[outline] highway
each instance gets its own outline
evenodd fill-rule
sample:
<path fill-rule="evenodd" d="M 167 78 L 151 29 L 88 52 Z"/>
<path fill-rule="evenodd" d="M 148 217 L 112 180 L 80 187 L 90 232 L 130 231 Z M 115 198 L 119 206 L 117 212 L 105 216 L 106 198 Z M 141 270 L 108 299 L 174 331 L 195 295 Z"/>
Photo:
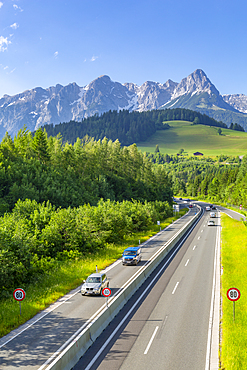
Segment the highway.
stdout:
<path fill-rule="evenodd" d="M 65 347 L 72 342 L 76 335 L 82 331 L 96 312 L 100 311 L 105 304 L 105 297 L 94 297 L 82 296 L 77 288 L 42 312 L 24 325 L 4 337 L 0 339 L 0 368 L 6 370 L 12 370 L 17 368 L 20 370 L 42 370 L 46 368 L 61 351 Z M 143 254 L 142 262 L 135 266 L 122 266 L 120 259 L 105 270 L 106 272 L 114 295 L 118 294 L 121 290 L 122 286 L 143 266 L 147 263 L 149 259 L 161 246 L 180 230 L 195 214 L 198 210 L 195 206 L 189 213 L 152 238 L 142 246 Z M 182 279 L 178 291 L 183 286 Z"/>
<path fill-rule="evenodd" d="M 214 273 L 216 242 L 219 246 L 220 228 L 220 212 L 217 211 L 216 226 L 208 226 L 209 212 L 205 212 L 203 216 L 187 239 L 172 258 L 167 256 L 134 296 L 79 361 L 73 370 L 91 369 L 108 370 L 114 369 L 129 370 L 151 369 L 174 370 L 207 369 L 208 357 L 208 343 Z"/>

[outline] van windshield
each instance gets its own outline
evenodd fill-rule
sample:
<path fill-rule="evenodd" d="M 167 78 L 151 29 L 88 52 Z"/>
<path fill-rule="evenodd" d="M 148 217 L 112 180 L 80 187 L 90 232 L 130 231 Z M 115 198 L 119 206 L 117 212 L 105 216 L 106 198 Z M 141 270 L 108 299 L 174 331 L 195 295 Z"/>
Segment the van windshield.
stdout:
<path fill-rule="evenodd" d="M 136 252 L 134 251 L 126 251 L 122 254 L 125 256 L 130 256 L 128 255 L 132 256 L 135 256 L 136 254 Z"/>
<path fill-rule="evenodd" d="M 86 281 L 88 283 L 100 283 L 100 277 L 88 277 Z"/>

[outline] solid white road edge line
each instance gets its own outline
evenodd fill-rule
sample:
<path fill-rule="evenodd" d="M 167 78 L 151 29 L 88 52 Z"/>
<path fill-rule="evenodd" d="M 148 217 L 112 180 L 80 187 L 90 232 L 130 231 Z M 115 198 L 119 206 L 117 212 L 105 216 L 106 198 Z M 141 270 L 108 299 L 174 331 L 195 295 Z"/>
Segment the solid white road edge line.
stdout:
<path fill-rule="evenodd" d="M 177 252 L 177 251 L 183 243 L 184 241 L 188 236 L 187 234 L 182 240 L 166 262 L 159 271 L 156 276 L 155 276 L 141 295 L 130 309 L 127 314 L 126 314 L 118 325 L 100 349 L 96 354 L 88 365 L 85 369 L 85 370 L 89 370 L 104 350 L 120 328 L 127 319 L 131 313 L 135 308 L 143 297 L 150 289 L 151 286 L 161 273 L 167 266 L 170 261 Z M 189 235 L 197 224 L 199 220 L 197 220 L 197 221 L 193 226 L 189 233 Z M 37 369 L 40 370 L 40 369 L 41 368 Z"/>
<path fill-rule="evenodd" d="M 215 295 L 216 281 L 216 277 L 217 269 L 216 271 L 217 263 L 217 251 L 220 245 L 220 225 L 218 225 L 217 233 L 216 238 L 215 254 L 214 259 L 214 269 L 213 282 L 211 299 L 211 303 L 209 321 L 208 335 L 207 346 L 206 357 L 205 370 L 209 370 L 210 368 L 210 362 L 211 348 L 212 338 L 213 318 L 214 313 Z"/>
<path fill-rule="evenodd" d="M 132 307 L 129 312 L 124 318 L 105 343 L 102 348 L 92 360 L 88 366 L 93 364 L 97 359 L 107 345 L 118 329 L 127 318 L 141 298 L 145 293 L 148 290 L 146 289 L 139 299 L 136 302 Z M 193 230 L 194 229 L 201 218 L 200 216 L 199 220 L 198 218 L 195 223 L 189 231 L 181 241 L 177 247 L 171 255 L 164 266 L 162 268 L 156 276 L 157 277 L 160 273 L 166 266 L 167 264 L 173 256 Z M 57 361 L 62 355 L 63 357 L 63 352 L 68 349 L 63 349 L 65 345 L 63 345 L 37 370 L 41 370 L 53 360 L 53 356 L 56 354 L 59 356 L 53 361 Z M 94 316 L 89 319 L 87 323 L 82 326 L 85 327 L 89 321 L 91 321 L 93 317 L 95 317 L 97 313 Z M 53 363 L 51 363 L 47 368 L 47 370 L 50 369 Z M 149 285 L 148 288 L 149 288 L 155 279 L 155 277 Z M 176 237 L 176 233 L 170 240 L 171 240 Z M 202 216 L 204 215 L 204 211 L 202 208 Z M 167 244 L 167 242 L 161 247 L 161 248 Z M 152 256 L 154 257 L 158 252 L 157 252 Z M 89 369 L 91 367 L 87 367 L 85 370 Z M 124 284 L 125 287 L 128 282 Z M 68 348 L 71 344 L 71 342 L 68 346 Z M 133 275 L 134 277 L 137 273 Z M 101 311 L 99 309 L 97 312 Z M 62 349 L 63 351 L 62 353 L 61 351 Z M 76 339 L 73 340 L 76 341 Z"/>
<path fill-rule="evenodd" d="M 22 330 L 12 337 L 2 344 L 0 345 L 0 349 L 28 329 L 45 317 L 61 305 L 65 303 L 74 296 L 80 292 L 80 289 L 74 293 L 68 296 L 68 298 L 61 297 L 58 301 L 52 304 L 51 305 L 51 306 L 44 310 L 44 314 L 30 324 L 28 325 Z M 119 259 L 102 271 L 107 272 L 113 268 L 120 263 L 121 263 L 122 259 Z M 157 237 L 160 233 L 166 229 L 166 228 L 160 232 L 156 234 L 140 245 L 144 245 L 146 244 L 151 240 Z M 113 295 L 115 296 L 119 291 L 119 290 Z M 77 335 L 78 333 L 77 332 L 73 335 Z M 150 262 L 148 261 L 147 260 L 146 264 Z M 185 214 L 183 217 L 186 216 Z M 78 329 L 81 330 L 81 329 L 82 328 Z"/>
<path fill-rule="evenodd" d="M 147 354 L 151 345 L 156 334 L 159 327 L 157 325 L 152 336 L 144 352 L 144 354 Z"/>

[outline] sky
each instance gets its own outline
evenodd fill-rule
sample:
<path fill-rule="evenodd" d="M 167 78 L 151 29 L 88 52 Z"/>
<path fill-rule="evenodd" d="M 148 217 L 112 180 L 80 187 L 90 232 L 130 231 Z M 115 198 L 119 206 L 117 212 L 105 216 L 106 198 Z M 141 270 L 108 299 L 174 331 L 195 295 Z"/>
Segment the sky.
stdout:
<path fill-rule="evenodd" d="M 65 85 L 75 82 L 82 88 L 101 75 L 107 75 L 113 80 L 121 83 L 132 82 L 140 86 L 146 81 L 164 83 L 169 79 L 179 82 L 197 69 L 202 69 L 221 94 L 247 94 L 247 0 L 127 0 L 122 1 L 110 0 L 0 0 L 0 98 L 5 94 L 14 95 L 36 87 L 48 88 L 57 84 Z"/>

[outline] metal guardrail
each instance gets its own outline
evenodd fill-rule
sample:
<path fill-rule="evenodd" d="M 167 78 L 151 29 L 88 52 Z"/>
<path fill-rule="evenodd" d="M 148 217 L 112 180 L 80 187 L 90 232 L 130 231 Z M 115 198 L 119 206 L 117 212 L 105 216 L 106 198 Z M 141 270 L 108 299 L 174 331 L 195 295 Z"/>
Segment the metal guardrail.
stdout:
<path fill-rule="evenodd" d="M 167 242 L 163 244 L 161 248 L 152 256 L 150 260 L 135 273 L 122 287 L 120 293 L 108 300 L 108 306 L 105 304 L 91 319 L 86 328 L 74 338 L 68 345 L 53 361 L 53 362 L 46 366 L 42 366 L 41 368 L 47 370 L 70 370 L 76 364 L 86 351 L 118 313 L 127 302 L 159 264 L 168 253 L 187 232 L 200 217 L 203 211 L 198 205 L 200 209 L 192 219 Z"/>

